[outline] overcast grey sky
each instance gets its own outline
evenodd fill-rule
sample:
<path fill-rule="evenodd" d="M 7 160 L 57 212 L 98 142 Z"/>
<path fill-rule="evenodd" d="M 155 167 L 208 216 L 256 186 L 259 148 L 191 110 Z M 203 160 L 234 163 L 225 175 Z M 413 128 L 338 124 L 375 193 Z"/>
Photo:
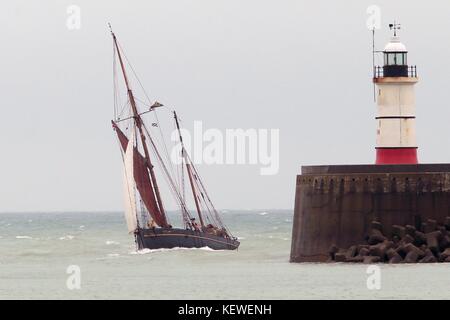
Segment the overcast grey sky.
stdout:
<path fill-rule="evenodd" d="M 0 10 L 0 85 L 2 118 L 0 129 L 0 211 L 118 210 L 122 208 L 122 166 L 116 140 L 109 122 L 112 116 L 112 41 L 106 25 L 110 22 L 151 97 L 176 108 L 182 116 L 184 125 L 189 128 L 195 120 L 202 120 L 205 128 L 280 128 L 280 172 L 273 176 L 260 176 L 258 166 L 216 165 L 198 167 L 218 208 L 294 208 L 295 177 L 301 165 L 321 164 L 374 163 L 375 106 L 372 100 L 371 67 L 371 37 L 366 25 L 366 8 L 373 3 L 381 7 L 382 29 L 377 34 L 377 45 L 380 50 L 389 39 L 390 33 L 386 27 L 395 17 L 402 25 L 401 38 L 409 50 L 409 63 L 417 65 L 420 81 L 417 87 L 417 130 L 420 162 L 450 162 L 449 138 L 450 134 L 448 101 L 450 66 L 450 1 L 263 1 L 259 0 L 121 1 L 44 0 L 40 1 L 3 1 Z M 81 29 L 69 31 L 66 26 L 67 8 L 72 3 L 81 7 Z"/>

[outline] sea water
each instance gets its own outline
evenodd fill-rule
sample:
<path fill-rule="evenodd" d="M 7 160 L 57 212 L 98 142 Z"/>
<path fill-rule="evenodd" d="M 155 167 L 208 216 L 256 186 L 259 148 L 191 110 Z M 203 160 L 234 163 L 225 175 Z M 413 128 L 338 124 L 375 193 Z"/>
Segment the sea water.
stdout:
<path fill-rule="evenodd" d="M 293 213 L 289 210 L 243 211 L 222 211 L 223 219 L 235 236 L 239 237 L 241 245 L 238 251 L 214 251 L 210 249 L 136 250 L 133 237 L 127 234 L 123 216 L 120 212 L 100 213 L 0 213 L 0 299 L 221 299 L 380 299 L 403 298 L 409 299 L 450 298 L 450 264 L 379 265 L 379 287 L 368 284 L 373 273 L 365 264 L 295 264 L 289 262 Z M 77 276 L 76 286 L 71 281 Z"/>

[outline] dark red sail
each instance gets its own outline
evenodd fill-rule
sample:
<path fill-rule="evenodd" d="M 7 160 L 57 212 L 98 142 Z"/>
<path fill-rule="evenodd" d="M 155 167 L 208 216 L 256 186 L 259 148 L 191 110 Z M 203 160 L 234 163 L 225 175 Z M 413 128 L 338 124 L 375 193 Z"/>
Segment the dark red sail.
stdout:
<path fill-rule="evenodd" d="M 168 225 L 166 218 L 161 212 L 158 206 L 153 188 L 147 167 L 145 158 L 140 154 L 136 148 L 134 148 L 134 178 L 136 185 L 136 187 L 147 209 L 154 220 L 156 224 L 162 227 L 167 227 Z M 123 151 L 125 151 L 127 147 L 129 141 L 125 134 L 121 131 L 119 127 L 112 121 L 113 126 L 116 132 Z"/>

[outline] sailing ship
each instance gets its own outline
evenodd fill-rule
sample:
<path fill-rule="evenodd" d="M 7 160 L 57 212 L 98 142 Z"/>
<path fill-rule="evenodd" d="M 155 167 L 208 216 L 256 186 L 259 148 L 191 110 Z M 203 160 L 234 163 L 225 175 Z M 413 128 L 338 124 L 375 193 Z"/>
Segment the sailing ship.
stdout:
<path fill-rule="evenodd" d="M 238 248 L 240 244 L 223 222 L 218 212 L 215 208 L 195 167 L 184 145 L 177 112 L 173 111 L 173 118 L 179 141 L 181 162 L 180 166 L 181 178 L 177 179 L 174 174 L 173 165 L 169 160 L 164 158 L 146 124 L 143 115 L 151 113 L 156 113 L 156 109 L 165 106 L 157 101 L 152 103 L 148 100 L 147 109 L 141 113 L 138 108 L 137 99 L 134 94 L 128 77 L 124 59 L 126 59 L 115 35 L 111 29 L 113 41 L 115 98 L 118 90 L 116 69 L 120 69 L 125 83 L 127 100 L 124 109 L 128 109 L 128 115 L 124 117 L 117 115 L 117 103 L 115 99 L 115 114 L 112 125 L 118 139 L 124 166 L 124 183 L 125 217 L 129 233 L 134 235 L 136 244 L 138 249 L 183 248 L 195 248 L 208 247 L 215 250 L 233 250 Z M 165 209 L 154 164 L 157 162 L 172 194 L 180 209 L 181 227 L 172 227 Z M 189 211 L 184 186 L 184 177 L 187 173 L 189 183 L 196 212 L 195 216 Z M 156 128 L 159 123 L 152 123 Z"/>

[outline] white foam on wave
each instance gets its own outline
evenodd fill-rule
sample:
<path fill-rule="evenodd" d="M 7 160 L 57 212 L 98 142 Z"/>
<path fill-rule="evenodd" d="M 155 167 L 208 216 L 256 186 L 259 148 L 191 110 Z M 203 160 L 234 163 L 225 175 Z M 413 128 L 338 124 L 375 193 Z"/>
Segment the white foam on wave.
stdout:
<path fill-rule="evenodd" d="M 267 238 L 277 240 L 279 240 L 288 241 L 292 239 L 286 237 L 282 237 L 271 235 L 270 234 Z M 260 236 L 258 237 L 263 237 L 264 239 L 264 236 Z"/>
<path fill-rule="evenodd" d="M 268 212 L 262 212 L 258 213 L 259 215 L 263 216 L 268 214 Z"/>
<path fill-rule="evenodd" d="M 140 250 L 138 250 L 130 252 L 130 254 L 134 255 L 137 254 L 145 254 L 153 252 L 155 252 L 158 250 L 142 249 Z M 163 250 L 162 248 L 161 250 Z"/>
<path fill-rule="evenodd" d="M 202 251 L 215 252 L 226 251 L 224 250 L 215 250 L 208 247 L 194 248 L 175 247 L 173 248 L 149 249 L 147 248 L 131 252 L 129 253 L 132 254 L 145 254 L 163 252 L 182 251 L 194 251 L 198 250 Z"/>
<path fill-rule="evenodd" d="M 120 243 L 116 241 L 110 240 L 108 240 L 104 243 L 107 245 L 119 245 Z"/>
<path fill-rule="evenodd" d="M 86 227 L 83 225 L 82 225 L 78 227 L 80 228 L 78 229 L 82 230 Z"/>
<path fill-rule="evenodd" d="M 30 236 L 22 236 L 18 235 L 20 236 L 16 236 L 16 239 L 32 239 L 32 237 Z"/>
<path fill-rule="evenodd" d="M 70 240 L 74 239 L 74 236 L 70 235 L 65 235 L 67 236 L 60 237 L 59 240 Z"/>
<path fill-rule="evenodd" d="M 121 255 L 117 253 L 111 253 L 106 255 L 109 257 L 118 257 Z"/>
<path fill-rule="evenodd" d="M 238 240 L 244 240 L 247 238 L 243 237 L 237 237 Z"/>

